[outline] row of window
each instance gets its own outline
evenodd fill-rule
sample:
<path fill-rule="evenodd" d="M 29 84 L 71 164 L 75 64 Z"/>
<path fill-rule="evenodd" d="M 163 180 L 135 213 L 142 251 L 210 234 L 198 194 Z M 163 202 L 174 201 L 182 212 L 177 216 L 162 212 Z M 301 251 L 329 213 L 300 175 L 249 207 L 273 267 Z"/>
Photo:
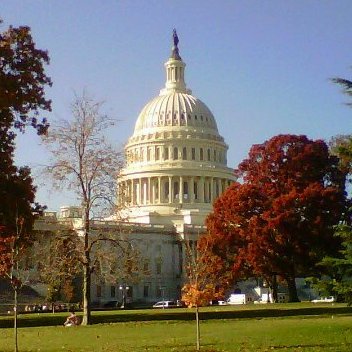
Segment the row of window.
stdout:
<path fill-rule="evenodd" d="M 117 296 L 117 292 L 119 291 L 119 287 L 114 285 L 111 285 L 110 288 L 110 297 L 112 298 L 116 298 Z M 124 293 L 128 298 L 132 298 L 133 296 L 133 287 L 131 286 L 129 286 L 127 291 L 127 288 Z M 102 296 L 102 285 L 96 285 L 96 297 L 101 298 Z M 122 291 L 121 288 L 120 290 Z M 121 293 L 122 295 L 122 292 Z"/>
<path fill-rule="evenodd" d="M 203 117 L 203 114 L 199 116 L 195 114 L 193 115 L 189 113 L 187 114 L 184 112 L 180 113 L 180 114 L 176 111 L 172 113 L 169 111 L 166 113 L 162 112 L 153 118 L 150 118 L 146 121 L 153 122 L 154 126 L 158 126 L 169 125 L 173 124 L 174 125 L 187 125 L 193 125 L 195 126 L 200 125 L 204 126 L 215 127 L 212 119 L 208 118 L 207 116 Z"/>
<path fill-rule="evenodd" d="M 171 160 L 181 160 L 204 161 L 226 163 L 226 159 L 225 152 L 211 148 L 199 148 L 193 147 L 189 148 L 185 147 L 180 148 L 178 147 L 167 147 L 156 146 L 154 147 L 140 148 L 136 148 L 132 150 L 127 151 L 127 159 L 130 163 L 132 161 L 139 162 L 148 161 Z"/>
<path fill-rule="evenodd" d="M 172 120 L 171 117 L 167 117 L 164 119 L 160 118 L 157 120 L 147 120 L 148 122 L 146 126 L 144 127 L 152 127 L 173 126 L 203 126 L 205 125 L 209 127 L 215 127 L 214 124 L 209 123 L 211 122 L 205 122 L 207 123 L 202 122 L 197 124 L 197 119 L 195 114 L 195 122 L 192 122 L 192 120 L 188 118 L 186 121 L 185 116 L 186 115 L 181 115 L 179 119 L 176 115 Z"/>
<path fill-rule="evenodd" d="M 117 294 L 118 290 L 116 286 L 111 284 L 110 289 L 110 298 L 117 298 Z M 159 298 L 163 297 L 165 293 L 163 288 L 161 287 L 156 287 L 155 295 L 158 299 Z M 150 296 L 150 286 L 146 284 L 143 288 L 143 298 L 144 296 L 146 298 Z M 102 295 L 102 286 L 100 285 L 96 285 L 96 297 L 101 299 Z M 128 298 L 132 298 L 133 296 L 133 288 L 131 285 L 126 292 L 127 299 Z"/>
<path fill-rule="evenodd" d="M 187 118 L 188 120 L 192 120 L 192 116 L 190 113 L 186 114 L 185 112 L 180 113 L 180 115 L 178 113 L 178 111 L 174 111 L 173 114 L 169 110 L 166 114 L 162 111 L 159 115 L 159 120 L 161 121 L 163 120 L 163 116 L 165 115 L 167 120 L 172 118 L 175 120 L 179 118 L 177 117 L 180 116 L 180 118 L 181 120 L 185 120 Z M 208 122 L 209 120 L 210 119 L 206 116 L 207 117 L 203 117 L 203 115 L 200 115 L 198 119 L 198 115 L 194 114 L 196 115 L 193 115 L 193 119 L 196 121 L 202 121 Z"/>
<path fill-rule="evenodd" d="M 163 132 L 158 132 L 140 135 L 136 136 L 132 136 L 129 141 L 131 142 L 129 143 L 138 143 L 142 141 L 150 140 L 154 140 L 158 141 L 165 139 L 173 140 L 178 139 L 183 139 L 185 138 L 181 131 L 161 131 Z M 223 138 L 221 136 L 217 135 L 201 133 L 202 138 L 211 141 L 218 141 L 223 142 Z M 190 138 L 187 134 L 186 138 Z"/>

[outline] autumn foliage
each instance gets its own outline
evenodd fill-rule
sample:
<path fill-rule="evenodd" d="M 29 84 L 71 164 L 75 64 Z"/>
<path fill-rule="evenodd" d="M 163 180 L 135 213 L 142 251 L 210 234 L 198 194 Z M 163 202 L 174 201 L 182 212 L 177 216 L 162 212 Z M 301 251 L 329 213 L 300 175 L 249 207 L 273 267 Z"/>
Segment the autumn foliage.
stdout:
<path fill-rule="evenodd" d="M 16 167 L 13 161 L 15 145 L 16 130 L 23 132 L 28 125 L 33 127 L 39 134 L 44 134 L 49 126 L 46 118 L 38 116 L 42 110 L 51 111 L 51 102 L 45 98 L 45 87 L 51 85 L 51 79 L 45 74 L 44 66 L 50 62 L 47 52 L 36 48 L 29 27 L 22 26 L 17 28 L 11 27 L 0 33 L 0 161 L 0 222 L 1 230 L 0 234 L 1 250 L 0 254 L 2 263 L 6 262 L 6 249 L 16 233 L 16 248 L 23 246 L 28 239 L 34 220 L 34 212 L 39 211 L 41 207 L 34 203 L 35 197 L 35 187 L 28 167 Z M 18 219 L 24 219 L 23 226 L 23 233 L 18 234 Z"/>
<path fill-rule="evenodd" d="M 287 282 L 291 301 L 298 300 L 294 277 L 314 274 L 315 265 L 325 254 L 337 252 L 340 243 L 333 235 L 333 226 L 339 222 L 345 206 L 344 182 L 346 176 L 338 169 L 338 158 L 331 156 L 325 143 L 321 140 L 313 141 L 304 136 L 288 135 L 279 135 L 262 144 L 252 146 L 248 158 L 242 161 L 235 172 L 240 182 L 233 183 L 215 203 L 213 212 L 208 216 L 207 223 L 209 233 L 200 243 L 201 248 L 206 243 L 209 259 L 220 261 L 223 266 L 219 273 L 228 277 L 229 282 L 249 277 L 260 277 L 265 279 L 270 285 L 274 286 L 277 278 Z"/>
<path fill-rule="evenodd" d="M 187 279 L 185 284 L 182 289 L 182 299 L 189 308 L 196 307 L 207 306 L 212 299 L 218 298 L 224 293 L 218 289 L 218 285 L 217 274 L 208 268 L 210 267 L 214 268 L 208 260 L 209 258 L 206 257 L 207 251 L 200 251 L 195 244 L 195 242 L 189 241 L 185 242 L 186 255 L 185 259 L 186 267 L 186 273 Z"/>
<path fill-rule="evenodd" d="M 49 63 L 49 57 L 47 52 L 36 48 L 29 27 L 23 26 L 16 28 L 10 27 L 5 31 L 0 34 L 0 104 L 1 126 L 7 128 L 14 127 L 23 131 L 28 124 L 35 128 L 39 134 L 44 134 L 48 127 L 46 118 L 39 118 L 39 110 L 51 110 L 51 102 L 45 98 L 45 87 L 51 85 L 51 80 L 45 73 L 44 66 Z M 13 134 L 9 133 L 11 139 Z"/>
<path fill-rule="evenodd" d="M 189 283 L 184 285 L 183 290 L 182 299 L 188 307 L 192 308 L 193 307 L 207 306 L 214 297 L 215 289 L 215 285 L 210 283 L 203 286 L 204 285 L 195 282 Z"/>
<path fill-rule="evenodd" d="M 219 290 L 218 284 L 217 273 L 213 270 L 208 270 L 215 267 L 210 264 L 215 264 L 215 262 L 207 256 L 207 242 L 203 239 L 203 250 L 200 250 L 195 241 L 188 240 L 184 242 L 186 257 L 185 255 L 186 273 L 187 278 L 185 284 L 182 289 L 182 299 L 189 308 L 195 308 L 196 326 L 196 350 L 200 351 L 200 330 L 199 307 L 208 305 L 211 300 L 220 298 L 223 294 L 223 290 Z"/>

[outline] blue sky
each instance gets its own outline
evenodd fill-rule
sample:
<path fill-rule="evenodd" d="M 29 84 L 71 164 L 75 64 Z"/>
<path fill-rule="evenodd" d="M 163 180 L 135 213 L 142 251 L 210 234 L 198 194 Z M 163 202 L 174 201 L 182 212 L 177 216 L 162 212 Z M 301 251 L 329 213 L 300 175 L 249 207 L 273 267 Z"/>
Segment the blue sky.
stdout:
<path fill-rule="evenodd" d="M 349 99 L 328 79 L 335 76 L 351 78 L 352 48 L 350 20 L 352 13 L 352 1 L 348 0 L 200 0 L 187 1 L 137 0 L 74 0 L 1 0 L 2 30 L 9 25 L 28 25 L 39 48 L 48 50 L 51 62 L 46 71 L 53 81 L 53 87 L 46 92 L 53 102 L 53 112 L 47 115 L 50 120 L 70 117 L 69 106 L 75 92 L 80 93 L 85 89 L 97 100 L 105 100 L 105 111 L 119 122 L 109 134 L 111 142 L 121 147 L 132 133 L 137 116 L 144 105 L 159 93 L 165 82 L 164 64 L 170 53 L 172 28 L 178 28 L 180 54 L 186 63 L 186 82 L 193 94 L 207 104 L 216 118 L 219 130 L 229 145 L 228 166 L 234 167 L 245 158 L 252 144 L 261 143 L 277 134 L 304 134 L 313 139 L 330 139 L 333 135 L 352 133 L 352 111 L 343 104 Z M 38 188 L 37 200 L 54 211 L 64 204 L 76 204 L 75 198 L 68 193 L 52 190 L 51 185 L 39 177 L 39 166 L 47 163 L 48 157 L 37 136 L 30 130 L 17 138 L 16 164 L 32 166 Z"/>

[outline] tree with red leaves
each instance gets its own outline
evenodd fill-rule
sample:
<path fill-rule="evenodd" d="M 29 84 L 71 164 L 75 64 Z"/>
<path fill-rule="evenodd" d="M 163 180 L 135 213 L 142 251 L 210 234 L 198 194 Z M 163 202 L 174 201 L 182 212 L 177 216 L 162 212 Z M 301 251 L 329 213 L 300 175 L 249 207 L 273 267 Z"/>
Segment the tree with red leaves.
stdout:
<path fill-rule="evenodd" d="M 334 236 L 334 227 L 339 221 L 345 208 L 345 176 L 338 167 L 338 158 L 329 154 L 327 145 L 322 140 L 312 141 L 305 136 L 287 135 L 279 135 L 259 145 L 252 146 L 248 158 L 242 161 L 235 172 L 242 183 L 236 182 L 215 202 L 213 212 L 207 218 L 208 233 L 203 240 L 207 245 L 208 255 L 222 261 L 224 274 L 228 276 L 229 282 L 250 277 L 262 277 L 273 287 L 275 301 L 276 292 L 276 278 L 287 283 L 290 301 L 298 301 L 295 277 L 315 274 L 315 264 L 328 254 L 336 253 L 340 243 Z"/>
<path fill-rule="evenodd" d="M 22 26 L 17 28 L 11 26 L 0 34 L 0 168 L 0 275 L 9 279 L 15 293 L 15 308 L 18 289 L 23 283 L 16 273 L 25 251 L 32 241 L 31 234 L 35 213 L 44 209 L 34 202 L 35 198 L 35 187 L 28 167 L 17 168 L 14 164 L 13 159 L 14 155 L 16 131 L 24 132 L 27 126 L 33 127 L 39 134 L 45 134 L 49 126 L 46 119 L 38 117 L 41 110 L 51 111 L 51 101 L 45 98 L 45 86 L 51 86 L 51 79 L 45 74 L 44 66 L 50 62 L 47 52 L 36 48 L 29 27 Z M 16 336 L 15 349 L 17 352 L 17 331 L 15 318 L 15 326 Z"/>
<path fill-rule="evenodd" d="M 17 168 L 13 162 L 14 151 L 15 129 L 23 132 L 28 125 L 36 129 L 38 134 L 46 133 L 48 126 L 47 118 L 39 118 L 40 110 L 51 110 L 51 101 L 45 98 L 45 86 L 51 86 L 51 79 L 45 75 L 44 65 L 49 63 L 49 58 L 47 52 L 36 48 L 29 27 L 24 26 L 17 28 L 11 27 L 0 33 L 0 161 L 0 225 L 7 227 L 12 234 L 16 229 L 16 219 L 23 216 L 26 220 L 25 225 L 30 228 L 33 222 L 31 208 L 34 203 L 34 197 L 35 189 L 32 185 L 29 167 Z"/>

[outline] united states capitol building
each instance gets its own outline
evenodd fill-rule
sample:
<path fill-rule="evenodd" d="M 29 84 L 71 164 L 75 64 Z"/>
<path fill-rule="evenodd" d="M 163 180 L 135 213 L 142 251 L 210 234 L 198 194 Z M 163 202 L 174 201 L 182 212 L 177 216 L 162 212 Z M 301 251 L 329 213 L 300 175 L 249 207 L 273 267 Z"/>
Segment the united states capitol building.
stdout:
<path fill-rule="evenodd" d="M 118 187 L 124 195 L 119 201 L 123 203 L 125 224 L 111 216 L 107 221 L 92 221 L 92 229 L 107 229 L 111 231 L 122 225 L 129 228 L 129 238 L 134 240 L 138 245 L 143 258 L 145 268 L 150 273 L 144 276 L 136 283 L 125 282 L 105 283 L 96 278 L 92 279 L 92 302 L 121 301 L 121 287 L 128 287 L 127 295 L 130 301 L 151 302 L 163 299 L 179 299 L 183 280 L 184 247 L 183 242 L 188 239 L 196 240 L 199 235 L 205 231 L 204 221 L 207 215 L 212 209 L 213 202 L 229 185 L 235 179 L 232 169 L 227 167 L 227 156 L 228 146 L 219 132 L 215 118 L 207 105 L 194 96 L 185 81 L 185 64 L 180 55 L 177 36 L 175 31 L 171 54 L 165 64 L 166 81 L 158 96 L 150 100 L 142 109 L 136 121 L 133 133 L 125 147 L 126 164 L 118 179 Z M 48 213 L 47 217 L 59 222 L 70 220 L 79 224 L 80 212 L 79 207 L 62 207 L 58 214 Z"/>

